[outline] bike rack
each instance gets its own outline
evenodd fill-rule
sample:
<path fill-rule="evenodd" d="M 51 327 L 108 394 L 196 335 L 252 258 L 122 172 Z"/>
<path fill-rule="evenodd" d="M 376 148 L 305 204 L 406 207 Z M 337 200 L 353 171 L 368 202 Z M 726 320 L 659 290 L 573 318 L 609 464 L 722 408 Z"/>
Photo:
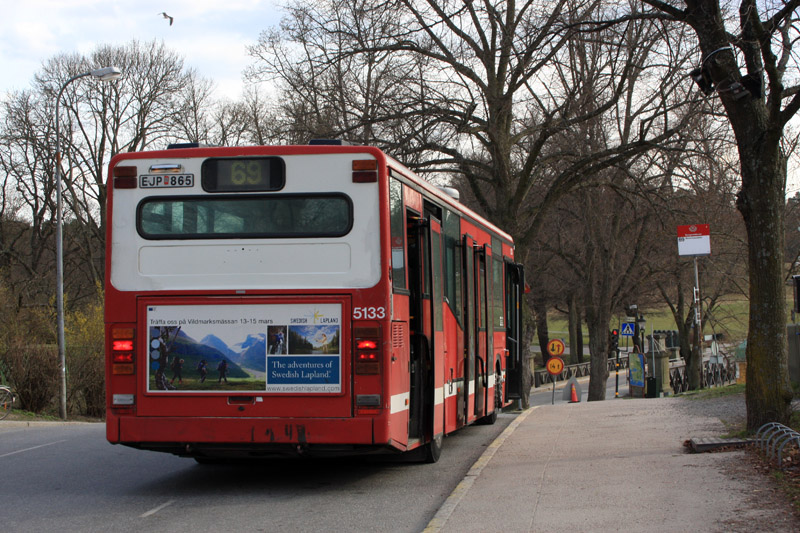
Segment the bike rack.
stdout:
<path fill-rule="evenodd" d="M 776 459 L 779 468 L 783 468 L 783 451 L 787 444 L 794 442 L 800 449 L 800 433 L 782 424 L 775 422 L 771 422 L 761 426 L 756 432 L 756 436 L 759 447 L 770 459 Z"/>

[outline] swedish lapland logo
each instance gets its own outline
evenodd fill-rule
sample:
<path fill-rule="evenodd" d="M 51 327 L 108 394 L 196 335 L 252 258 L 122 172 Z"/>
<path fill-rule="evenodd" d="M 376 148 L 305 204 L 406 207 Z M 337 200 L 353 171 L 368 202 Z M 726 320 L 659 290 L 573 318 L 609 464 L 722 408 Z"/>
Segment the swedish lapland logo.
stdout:
<path fill-rule="evenodd" d="M 312 324 L 325 323 L 321 322 L 325 317 L 325 315 L 315 308 L 313 312 L 308 314 L 304 315 Z"/>
<path fill-rule="evenodd" d="M 338 318 L 334 317 L 328 317 L 318 309 L 314 309 L 313 313 L 305 315 L 311 322 L 313 324 L 338 324 Z"/>

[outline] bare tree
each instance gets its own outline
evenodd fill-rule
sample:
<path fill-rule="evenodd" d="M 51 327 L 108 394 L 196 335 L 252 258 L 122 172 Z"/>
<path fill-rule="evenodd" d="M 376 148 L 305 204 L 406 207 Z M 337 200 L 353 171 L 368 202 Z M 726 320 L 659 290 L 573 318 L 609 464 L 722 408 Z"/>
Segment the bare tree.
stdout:
<path fill-rule="evenodd" d="M 62 123 L 65 129 L 61 134 L 64 158 L 63 180 L 65 189 L 66 221 L 73 219 L 77 222 L 66 239 L 65 258 L 71 258 L 72 269 L 87 269 L 91 290 L 103 280 L 105 227 L 106 179 L 107 164 L 112 154 L 124 151 L 134 151 L 161 145 L 178 136 L 187 105 L 183 99 L 203 97 L 204 82 L 197 79 L 195 71 L 185 71 L 182 59 L 162 44 L 133 42 L 123 46 L 101 46 L 88 56 L 60 55 L 45 63 L 42 71 L 36 78 L 37 89 L 50 103 L 66 80 L 77 73 L 87 71 L 97 65 L 115 65 L 123 71 L 123 78 L 111 84 L 88 78 L 69 85 L 62 95 Z M 65 279 L 75 279 L 66 274 Z"/>
<path fill-rule="evenodd" d="M 747 353 L 747 425 L 752 431 L 769 421 L 788 423 L 791 410 L 792 391 L 788 375 L 784 278 L 784 232 L 783 215 L 787 169 L 787 153 L 783 146 L 784 129 L 800 108 L 800 88 L 798 84 L 798 64 L 794 47 L 798 38 L 797 15 L 800 0 L 758 3 L 754 0 L 742 0 L 739 4 L 738 17 L 718 0 L 689 0 L 681 1 L 643 0 L 651 8 L 649 15 L 683 23 L 693 31 L 702 52 L 700 66 L 694 73 L 703 91 L 720 99 L 736 138 L 742 181 L 736 204 L 744 220 L 748 238 L 748 253 L 750 308 Z"/>
<path fill-rule="evenodd" d="M 621 29 L 614 27 L 591 35 L 579 32 L 580 23 L 598 16 L 606 7 L 592 0 L 555 3 L 542 1 L 478 3 L 467 0 L 390 0 L 378 3 L 329 0 L 312 5 L 292 3 L 279 31 L 264 33 L 252 52 L 256 62 L 250 72 L 255 79 L 279 79 L 285 96 L 285 114 L 306 131 L 385 146 L 417 171 L 458 175 L 475 208 L 516 237 L 518 259 L 525 260 L 536 240 L 544 214 L 566 194 L 608 169 L 670 137 L 684 118 L 669 104 L 683 105 L 683 98 L 668 98 L 677 89 L 675 73 L 686 53 L 681 47 L 658 49 L 665 26 L 636 21 Z M 598 151 L 587 150 L 585 144 L 559 144 L 562 135 L 584 123 L 619 112 L 628 118 Z M 629 86 L 640 82 L 649 89 L 635 97 Z"/>
<path fill-rule="evenodd" d="M 742 266 L 745 250 L 743 228 L 735 210 L 735 191 L 740 183 L 735 161 L 735 146 L 728 127 L 713 116 L 713 107 L 696 116 L 681 141 L 681 150 L 665 154 L 657 163 L 664 178 L 662 187 L 652 195 L 653 208 L 658 214 L 660 229 L 656 238 L 665 245 L 664 250 L 651 265 L 653 279 L 674 318 L 678 334 L 681 357 L 687 362 L 690 390 L 700 388 L 702 360 L 700 336 L 705 332 L 696 329 L 693 291 L 695 284 L 691 259 L 679 257 L 675 248 L 676 227 L 681 224 L 710 223 L 712 230 L 712 255 L 698 260 L 703 306 L 702 326 L 706 326 L 706 318 L 714 316 L 716 304 L 725 296 L 746 294 Z"/>
<path fill-rule="evenodd" d="M 46 306 L 52 291 L 52 281 L 39 275 L 52 269 L 52 239 L 54 228 L 54 183 L 52 179 L 51 151 L 47 147 L 52 128 L 48 115 L 49 108 L 41 95 L 29 90 L 9 95 L 2 103 L 0 130 L 0 170 L 3 176 L 3 196 L 1 224 L 2 248 L 0 255 L 7 286 L 18 306 Z"/>
<path fill-rule="evenodd" d="M 278 119 L 279 113 L 275 108 L 275 104 L 250 85 L 245 91 L 242 99 L 237 101 L 224 100 L 213 107 L 210 118 L 211 124 L 208 140 L 210 144 L 222 146 L 233 146 L 245 144 L 258 145 L 290 143 L 291 139 L 285 130 L 285 125 Z"/>
<path fill-rule="evenodd" d="M 659 251 L 651 245 L 655 218 L 649 210 L 646 199 L 632 192 L 633 184 L 624 169 L 610 169 L 604 172 L 607 181 L 605 185 L 578 190 L 565 197 L 554 211 L 554 216 L 557 220 L 558 231 L 548 232 L 549 238 L 543 241 L 543 248 L 556 257 L 555 267 L 544 273 L 544 284 L 556 287 L 569 285 L 577 289 L 572 298 L 580 298 L 589 332 L 588 342 L 592 363 L 592 378 L 589 385 L 589 401 L 604 400 L 608 373 L 607 359 L 614 355 L 609 349 L 609 326 L 613 316 L 632 300 L 649 276 L 648 264 Z"/>
<path fill-rule="evenodd" d="M 256 145 L 263 145 L 272 143 L 289 142 L 280 126 L 280 122 L 277 118 L 279 113 L 274 103 L 262 96 L 255 86 L 250 86 L 245 90 L 242 105 L 242 111 L 247 128 L 245 134 L 246 142 Z"/>
<path fill-rule="evenodd" d="M 72 76 L 102 66 L 115 65 L 123 71 L 123 78 L 113 83 L 102 83 L 88 77 L 68 85 L 62 96 L 61 115 L 62 176 L 65 189 L 65 280 L 68 305 L 95 294 L 103 279 L 104 259 L 106 177 L 108 161 L 113 154 L 125 150 L 139 150 L 182 135 L 178 128 L 187 94 L 200 94 L 202 83 L 192 71 L 184 71 L 182 59 L 159 44 L 134 42 L 121 47 L 101 46 L 89 55 L 61 54 L 45 62 L 30 90 L 6 95 L 0 108 L 0 167 L 4 185 L 2 258 L 9 267 L 4 273 L 26 305 L 46 305 L 52 290 L 52 278 L 41 274 L 52 271 L 55 197 L 53 105 L 59 90 Z"/>
<path fill-rule="evenodd" d="M 183 104 L 175 121 L 175 126 L 179 133 L 178 141 L 194 143 L 209 144 L 212 135 L 213 121 L 211 117 L 211 111 L 216 104 L 213 99 L 213 83 L 209 80 L 200 77 L 193 71 L 188 71 L 183 85 L 180 89 L 179 101 Z"/>

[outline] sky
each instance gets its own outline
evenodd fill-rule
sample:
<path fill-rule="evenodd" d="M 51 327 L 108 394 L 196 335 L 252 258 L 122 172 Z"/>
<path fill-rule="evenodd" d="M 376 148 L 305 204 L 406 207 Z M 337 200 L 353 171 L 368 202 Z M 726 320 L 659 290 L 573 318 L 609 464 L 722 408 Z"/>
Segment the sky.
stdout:
<path fill-rule="evenodd" d="M 252 61 L 246 48 L 256 43 L 262 31 L 279 23 L 282 14 L 277 4 L 283 0 L 0 0 L 0 97 L 12 90 L 27 89 L 44 62 L 60 53 L 90 54 L 100 44 L 126 44 L 135 39 L 144 42 L 154 40 L 163 41 L 168 48 L 182 56 L 187 67 L 194 68 L 200 76 L 210 79 L 215 83 L 215 97 L 238 99 L 243 90 L 242 72 Z M 792 163 L 787 190 L 787 197 L 800 190 L 800 170 Z M 162 11 L 173 17 L 173 25 L 161 15 Z"/>
<path fill-rule="evenodd" d="M 239 98 L 243 87 L 242 72 L 252 61 L 247 52 L 247 46 L 256 44 L 261 31 L 278 24 L 281 14 L 276 0 L 0 0 L 0 94 L 29 88 L 34 77 L 45 61 L 60 53 L 90 54 L 100 44 L 124 45 L 134 39 L 144 42 L 155 40 L 164 42 L 169 49 L 183 56 L 186 66 L 195 69 L 201 77 L 210 79 L 215 83 L 217 97 Z M 173 24 L 163 17 L 162 11 L 173 17 Z"/>

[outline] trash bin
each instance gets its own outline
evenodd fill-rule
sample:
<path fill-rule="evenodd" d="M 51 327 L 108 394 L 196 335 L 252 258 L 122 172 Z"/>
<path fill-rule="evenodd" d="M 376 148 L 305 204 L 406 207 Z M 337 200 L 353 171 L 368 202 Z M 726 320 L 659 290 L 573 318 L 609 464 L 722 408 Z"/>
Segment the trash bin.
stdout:
<path fill-rule="evenodd" d="M 657 382 L 656 377 L 647 377 L 646 380 L 646 398 L 658 398 Z"/>

